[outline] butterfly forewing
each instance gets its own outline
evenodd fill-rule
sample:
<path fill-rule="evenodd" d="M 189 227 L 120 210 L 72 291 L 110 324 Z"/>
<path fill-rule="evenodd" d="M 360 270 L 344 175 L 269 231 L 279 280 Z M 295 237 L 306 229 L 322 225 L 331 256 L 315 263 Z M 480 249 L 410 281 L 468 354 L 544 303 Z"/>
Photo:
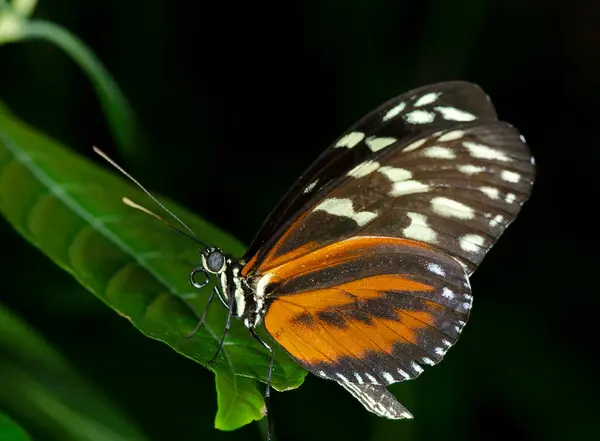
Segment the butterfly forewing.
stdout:
<path fill-rule="evenodd" d="M 338 138 L 302 175 L 268 217 L 248 250 L 247 259 L 261 260 L 261 255 L 280 237 L 307 201 L 318 197 L 321 190 L 358 164 L 374 156 L 382 149 L 388 147 L 392 143 L 402 142 L 455 124 L 462 121 L 487 121 L 496 119 L 496 113 L 487 95 L 479 86 L 465 82 L 456 81 L 430 85 L 407 92 L 383 104 L 356 123 L 343 135 Z"/>
<path fill-rule="evenodd" d="M 323 199 L 310 201 L 312 205 L 304 207 L 304 212 L 264 256 L 259 268 L 260 272 L 339 240 L 359 235 L 401 237 L 424 242 L 458 259 L 471 274 L 487 252 L 518 213 L 522 204 L 530 194 L 534 170 L 528 150 L 519 133 L 511 125 L 496 121 L 483 124 L 467 123 L 417 139 L 403 146 L 394 146 L 351 170 L 323 195 Z"/>

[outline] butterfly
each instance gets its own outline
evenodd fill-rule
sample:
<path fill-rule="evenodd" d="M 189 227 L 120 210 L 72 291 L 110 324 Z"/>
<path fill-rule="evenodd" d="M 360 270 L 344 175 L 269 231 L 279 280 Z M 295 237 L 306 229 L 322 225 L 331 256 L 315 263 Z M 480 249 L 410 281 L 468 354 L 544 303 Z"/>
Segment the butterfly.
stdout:
<path fill-rule="evenodd" d="M 389 419 L 413 418 L 411 413 L 388 391 L 387 385 L 416 378 L 428 367 L 438 364 L 458 339 L 470 315 L 473 302 L 469 277 L 518 213 L 531 192 L 535 173 L 534 160 L 523 136 L 510 124 L 499 121 L 490 99 L 478 85 L 461 81 L 450 81 L 414 89 L 387 102 L 365 116 L 329 146 L 301 176 L 266 219 L 244 257 L 238 260 L 211 246 L 201 250 L 201 263 L 190 275 L 191 284 L 201 289 L 212 276 L 217 280 L 208 302 L 216 295 L 229 310 L 220 350 L 233 316 L 241 320 L 252 335 L 271 353 L 265 398 L 269 406 L 273 349 L 254 332 L 260 325 L 303 367 L 320 378 L 336 381 L 371 412 Z M 204 282 L 197 282 L 199 272 L 207 276 Z"/>

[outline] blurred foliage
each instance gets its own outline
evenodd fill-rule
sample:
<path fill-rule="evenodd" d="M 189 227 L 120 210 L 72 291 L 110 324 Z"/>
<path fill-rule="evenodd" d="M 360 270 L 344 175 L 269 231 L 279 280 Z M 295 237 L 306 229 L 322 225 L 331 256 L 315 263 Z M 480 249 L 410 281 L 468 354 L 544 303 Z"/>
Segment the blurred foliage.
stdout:
<path fill-rule="evenodd" d="M 28 423 L 27 427 L 34 434 L 38 433 L 62 440 L 115 441 L 125 440 L 132 441 L 143 441 L 148 440 L 126 416 L 120 413 L 115 404 L 110 402 L 76 373 L 59 354 L 49 347 L 43 339 L 12 313 L 0 305 L 0 407 L 9 410 Z M 2 421 L 0 417 L 0 439 L 5 440 L 2 436 Z"/>
<path fill-rule="evenodd" d="M 480 83 L 492 98 L 502 119 L 512 122 L 526 136 L 538 162 L 539 177 L 530 202 L 471 280 L 475 296 L 474 312 L 461 340 L 441 364 L 415 381 L 391 388 L 416 417 L 414 421 L 398 422 L 376 419 L 333 383 L 309 377 L 302 388 L 273 397 L 276 432 L 281 440 L 498 440 L 517 437 L 530 440 L 600 439 L 600 427 L 596 417 L 596 374 L 588 354 L 595 344 L 597 242 L 590 213 L 600 191 L 596 176 L 600 155 L 595 136 L 600 79 L 600 3 L 586 1 L 423 0 L 383 0 L 259 2 L 169 2 L 162 0 L 40 0 L 33 17 L 67 28 L 97 53 L 122 88 L 147 131 L 146 143 L 127 151 L 102 112 L 107 109 L 84 73 L 56 45 L 38 39 L 0 46 L 0 96 L 20 118 L 87 157 L 93 144 L 119 153 L 127 169 L 159 193 L 176 196 L 177 202 L 248 243 L 273 205 L 323 148 L 349 125 L 379 103 L 412 87 L 435 81 L 463 79 Z M 252 425 L 231 433 L 214 431 L 216 404 L 213 376 L 166 346 L 148 338 L 104 306 L 3 224 L 0 230 L 3 281 L 0 300 L 27 321 L 69 361 L 73 371 L 85 376 L 154 440 L 259 439 L 263 434 Z M 28 419 L 28 406 L 16 410 L 0 405 L 37 440 L 61 440 L 55 433 L 38 430 L 40 421 Z M 35 385 L 53 392 L 56 403 L 69 397 L 68 391 L 57 392 L 51 378 L 35 377 Z M 213 308 L 210 324 L 221 324 L 223 312 Z M 136 226 L 148 222 L 131 213 Z M 15 199 L 26 197 L 14 186 Z M 181 244 L 181 255 L 194 255 Z M 44 242 L 56 240 L 48 231 Z M 19 367 L 16 374 L 33 375 Z"/>
<path fill-rule="evenodd" d="M 10 419 L 7 415 L 0 411 L 0 440 L 5 441 L 30 441 L 31 439 L 27 434 L 17 423 Z"/>

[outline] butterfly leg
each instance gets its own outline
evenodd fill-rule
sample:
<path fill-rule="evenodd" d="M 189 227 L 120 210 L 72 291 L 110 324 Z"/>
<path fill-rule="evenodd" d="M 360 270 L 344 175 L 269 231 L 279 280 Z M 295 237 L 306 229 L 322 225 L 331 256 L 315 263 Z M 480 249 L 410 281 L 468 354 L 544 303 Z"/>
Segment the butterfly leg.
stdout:
<path fill-rule="evenodd" d="M 273 351 L 271 347 L 255 332 L 253 328 L 249 328 L 249 331 L 253 337 L 255 339 L 264 347 L 269 351 L 269 364 L 267 380 L 265 393 L 264 395 L 267 414 L 268 422 L 268 434 L 267 439 L 268 441 L 271 439 L 272 427 L 272 421 L 270 409 L 270 396 L 271 382 L 273 367 L 274 360 Z"/>
<path fill-rule="evenodd" d="M 216 294 L 220 294 L 217 287 L 215 286 L 208 299 L 202 315 L 199 321 L 194 329 L 187 335 L 186 334 L 186 338 L 191 338 L 200 328 L 203 324 L 205 320 L 210 306 L 215 295 Z"/>
<path fill-rule="evenodd" d="M 231 323 L 231 319 L 233 311 L 233 296 L 231 296 L 228 305 L 228 313 L 225 326 L 224 331 L 217 350 L 214 356 L 206 363 L 205 367 L 207 367 L 214 362 L 220 353 L 222 349 L 225 339 L 230 328 Z"/>

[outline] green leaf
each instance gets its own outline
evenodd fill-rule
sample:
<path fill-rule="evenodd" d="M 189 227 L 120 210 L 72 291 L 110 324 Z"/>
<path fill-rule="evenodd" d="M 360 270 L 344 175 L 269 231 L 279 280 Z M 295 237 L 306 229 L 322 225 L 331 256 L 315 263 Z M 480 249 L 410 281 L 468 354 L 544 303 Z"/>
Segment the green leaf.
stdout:
<path fill-rule="evenodd" d="M 121 204 L 123 195 L 135 201 L 145 201 L 143 194 L 120 177 L 71 151 L 19 121 L 0 107 L 0 211 L 20 233 L 99 298 L 128 320 L 146 335 L 166 343 L 182 354 L 201 363 L 210 359 L 216 351 L 225 321 L 225 309 L 213 305 L 205 326 L 191 338 L 185 337 L 195 327 L 204 308 L 210 286 L 201 291 L 191 288 L 188 279 L 189 271 L 199 263 L 196 247 L 192 242 L 165 227 L 154 219 Z M 236 320 L 231 329 L 221 354 L 210 368 L 217 375 L 220 404 L 227 403 L 227 411 L 220 410 L 216 420 L 218 427 L 232 429 L 260 418 L 264 402 L 256 399 L 256 386 L 251 379 L 267 380 L 268 360 L 266 351 L 253 340 L 243 325 Z M 240 242 L 169 200 L 161 198 L 174 212 L 188 223 L 201 239 L 239 257 L 244 248 Z M 272 385 L 277 391 L 299 387 L 306 373 L 274 341 L 275 357 Z M 223 399 L 233 394 L 238 398 L 234 400 Z M 273 341 L 262 331 L 263 338 Z"/>
<path fill-rule="evenodd" d="M 30 441 L 31 439 L 27 434 L 20 426 L 0 410 L 0 441 Z"/>
<path fill-rule="evenodd" d="M 28 427 L 36 427 L 45 433 L 54 435 L 56 439 L 71 441 L 147 441 L 146 437 L 116 406 L 78 375 L 60 355 L 55 351 L 34 331 L 25 323 L 0 304 L 0 404 L 25 421 L 29 422 Z M 0 441 L 6 439 L 2 437 L 2 422 L 0 417 Z"/>
<path fill-rule="evenodd" d="M 247 378 L 236 376 L 229 378 L 222 376 L 217 376 L 216 381 L 218 396 L 218 406 L 219 410 L 215 422 L 215 427 L 222 430 L 234 430 L 246 424 L 246 419 L 249 417 L 255 420 L 261 419 L 265 413 L 263 396 L 257 389 L 254 381 Z"/>

